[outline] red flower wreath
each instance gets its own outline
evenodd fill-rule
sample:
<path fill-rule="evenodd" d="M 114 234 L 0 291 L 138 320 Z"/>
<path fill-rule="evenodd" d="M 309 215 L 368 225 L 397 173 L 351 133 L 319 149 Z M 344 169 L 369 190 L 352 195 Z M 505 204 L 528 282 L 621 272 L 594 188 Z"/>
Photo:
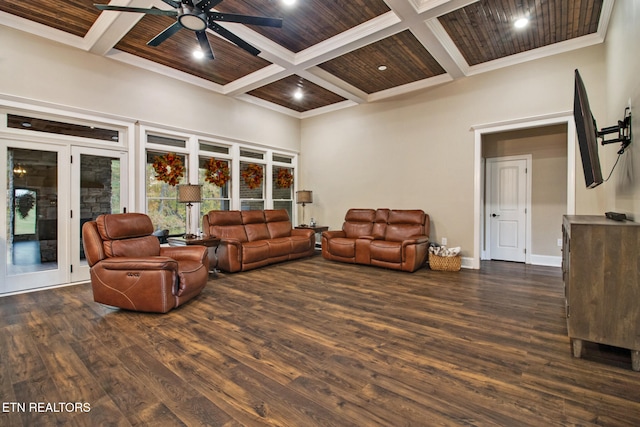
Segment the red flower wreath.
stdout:
<path fill-rule="evenodd" d="M 168 153 L 163 156 L 156 156 L 154 159 L 153 167 L 156 174 L 156 178 L 172 186 L 176 186 L 184 175 L 184 167 L 180 157 L 173 153 Z"/>
<path fill-rule="evenodd" d="M 276 183 L 279 188 L 289 188 L 292 186 L 293 182 L 293 176 L 289 169 L 285 168 L 280 168 L 278 171 L 277 177 L 276 179 Z"/>
<path fill-rule="evenodd" d="M 210 158 L 206 165 L 205 181 L 209 182 L 219 187 L 223 187 L 230 179 L 230 172 L 229 168 L 228 161 L 222 160 L 217 160 L 214 158 Z"/>
<path fill-rule="evenodd" d="M 254 189 L 258 188 L 262 185 L 263 175 L 263 167 L 260 165 L 251 163 L 241 173 L 244 180 L 247 185 L 250 189 Z"/>

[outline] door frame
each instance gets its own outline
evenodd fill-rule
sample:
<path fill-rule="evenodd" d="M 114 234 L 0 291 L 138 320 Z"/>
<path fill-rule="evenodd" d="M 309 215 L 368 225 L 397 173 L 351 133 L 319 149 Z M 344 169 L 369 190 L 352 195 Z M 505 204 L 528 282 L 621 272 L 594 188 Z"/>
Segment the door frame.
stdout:
<path fill-rule="evenodd" d="M 474 132 L 474 206 L 473 225 L 474 233 L 473 256 L 471 260 L 471 265 L 466 266 L 475 269 L 480 269 L 481 244 L 483 236 L 483 225 L 484 218 L 483 211 L 484 205 L 483 201 L 484 195 L 483 187 L 484 165 L 482 154 L 482 145 L 483 135 L 493 133 L 539 127 L 543 127 L 561 124 L 567 124 L 567 204 L 566 213 L 570 215 L 575 213 L 576 143 L 576 129 L 572 111 L 567 111 L 551 114 L 524 118 L 493 123 L 476 125 L 471 127 Z"/>
<path fill-rule="evenodd" d="M 532 233 L 531 224 L 531 206 L 532 184 L 531 176 L 532 168 L 532 154 L 522 154 L 524 155 L 502 156 L 500 157 L 486 158 L 486 166 L 484 176 L 485 188 L 487 189 L 486 198 L 483 203 L 485 212 L 491 197 L 490 186 L 491 169 L 490 164 L 502 161 L 519 160 L 523 160 L 526 162 L 525 185 L 525 207 L 526 211 L 525 220 L 525 264 L 531 264 L 531 237 Z M 491 219 L 489 215 L 485 215 L 484 230 L 483 230 L 485 242 L 484 249 L 481 254 L 481 259 L 491 259 Z"/>

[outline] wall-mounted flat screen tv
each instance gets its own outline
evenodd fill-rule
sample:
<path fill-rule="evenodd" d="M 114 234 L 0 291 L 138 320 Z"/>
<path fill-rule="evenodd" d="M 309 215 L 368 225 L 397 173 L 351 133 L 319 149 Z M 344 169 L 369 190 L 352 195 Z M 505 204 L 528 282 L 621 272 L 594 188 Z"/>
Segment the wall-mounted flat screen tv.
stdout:
<path fill-rule="evenodd" d="M 598 134 L 596 122 L 592 115 L 586 90 L 583 82 L 578 70 L 576 69 L 575 74 L 574 109 L 573 111 L 585 180 L 587 188 L 594 188 L 604 182 L 603 181 L 598 151 Z"/>

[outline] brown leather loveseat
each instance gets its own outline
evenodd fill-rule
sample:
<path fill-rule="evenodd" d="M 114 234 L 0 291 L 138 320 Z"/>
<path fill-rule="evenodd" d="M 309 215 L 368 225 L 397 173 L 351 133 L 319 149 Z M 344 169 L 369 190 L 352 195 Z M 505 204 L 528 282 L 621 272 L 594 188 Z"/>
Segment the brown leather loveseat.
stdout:
<path fill-rule="evenodd" d="M 208 280 L 209 262 L 207 248 L 202 246 L 161 247 L 158 238 L 151 233 L 155 230 L 148 215 L 138 213 L 99 215 L 95 221 L 86 222 L 82 229 L 82 237 L 85 254 L 90 267 L 92 289 L 95 302 L 136 311 L 165 313 L 197 296 L 205 286 Z"/>
<path fill-rule="evenodd" d="M 430 223 L 428 214 L 421 210 L 359 209 L 350 209 L 346 214 L 344 223 L 341 231 L 326 231 L 322 233 L 322 256 L 329 260 L 377 266 L 387 268 L 413 272 L 425 264 L 428 252 Z"/>
<path fill-rule="evenodd" d="M 203 216 L 203 231 L 206 236 L 214 236 L 221 239 L 216 252 L 218 261 L 217 268 L 227 272 L 245 271 L 275 263 L 309 256 L 315 253 L 315 235 L 312 229 L 293 229 L 288 213 L 284 208 L 279 210 L 211 211 Z"/>

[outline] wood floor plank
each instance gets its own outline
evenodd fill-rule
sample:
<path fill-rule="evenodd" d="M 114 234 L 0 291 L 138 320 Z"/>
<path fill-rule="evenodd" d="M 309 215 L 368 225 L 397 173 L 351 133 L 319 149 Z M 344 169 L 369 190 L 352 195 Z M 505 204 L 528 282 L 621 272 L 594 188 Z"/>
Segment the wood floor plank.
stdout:
<path fill-rule="evenodd" d="M 0 298 L 0 396 L 4 402 L 60 402 L 79 399 L 92 405 L 89 413 L 1 413 L 0 425 L 98 425 L 333 426 L 516 425 L 520 426 L 561 425 L 637 425 L 640 415 L 639 373 L 631 370 L 630 352 L 586 342 L 584 358 L 572 358 L 564 314 L 564 292 L 559 268 L 528 266 L 516 263 L 482 262 L 482 269 L 440 273 L 423 268 L 412 274 L 377 268 L 331 262 L 318 256 L 241 273 L 212 275 L 201 296 L 164 315 L 122 311 L 94 303 L 89 284 Z"/>

